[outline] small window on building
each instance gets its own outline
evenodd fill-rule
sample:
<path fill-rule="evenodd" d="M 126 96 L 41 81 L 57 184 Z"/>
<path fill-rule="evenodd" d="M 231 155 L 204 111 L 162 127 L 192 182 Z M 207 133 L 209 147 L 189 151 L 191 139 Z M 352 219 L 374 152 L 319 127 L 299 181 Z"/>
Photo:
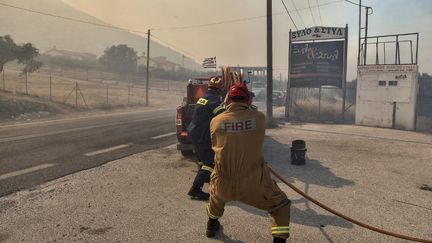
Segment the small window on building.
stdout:
<path fill-rule="evenodd" d="M 378 80 L 378 85 L 381 86 L 386 86 L 386 81 L 384 81 L 380 80 L 379 82 Z"/>
<path fill-rule="evenodd" d="M 389 86 L 397 86 L 398 85 L 398 81 L 389 81 Z"/>

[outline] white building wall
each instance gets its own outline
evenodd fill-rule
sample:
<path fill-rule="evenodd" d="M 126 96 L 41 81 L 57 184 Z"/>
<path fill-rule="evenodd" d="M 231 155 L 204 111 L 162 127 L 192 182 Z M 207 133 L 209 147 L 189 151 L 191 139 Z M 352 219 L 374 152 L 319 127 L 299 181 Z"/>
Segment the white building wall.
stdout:
<path fill-rule="evenodd" d="M 358 66 L 357 91 L 356 116 L 356 124 L 369 126 L 392 127 L 393 119 L 394 102 L 396 103 L 395 122 L 395 127 L 399 129 L 411 130 L 415 129 L 415 117 L 416 101 L 418 89 L 417 73 L 418 67 L 415 65 L 367 65 L 367 66 Z"/>
<path fill-rule="evenodd" d="M 63 57 L 69 59 L 76 60 L 80 60 L 80 61 L 84 59 L 83 57 L 71 55 L 67 55 L 56 50 L 52 50 L 47 52 L 44 54 L 49 56 L 56 57 Z"/>

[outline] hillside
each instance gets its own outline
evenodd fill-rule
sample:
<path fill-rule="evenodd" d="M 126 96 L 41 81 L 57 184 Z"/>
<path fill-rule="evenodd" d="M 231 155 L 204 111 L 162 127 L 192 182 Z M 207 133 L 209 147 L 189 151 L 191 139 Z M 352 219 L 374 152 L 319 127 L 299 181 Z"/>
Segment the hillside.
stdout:
<path fill-rule="evenodd" d="M 97 56 L 101 55 L 106 47 L 116 44 L 126 44 L 137 50 L 140 55 L 146 51 L 147 39 L 138 35 L 125 31 L 94 26 L 51 17 L 3 6 L 0 6 L 0 35 L 10 35 L 18 42 L 32 42 L 43 52 L 55 46 L 60 49 L 65 49 L 74 51 L 95 53 Z M 53 14 L 105 25 L 107 24 L 87 14 L 77 10 L 71 7 L 62 1 L 58 0 L 10 0 L 1 2 L 16 6 Z M 150 55 L 154 57 L 157 56 L 166 56 L 169 60 L 182 65 L 182 54 L 152 41 Z M 187 57 L 185 60 L 185 68 L 192 69 L 199 69 L 200 65 Z M 145 26 L 144 23 L 137 26 Z"/>

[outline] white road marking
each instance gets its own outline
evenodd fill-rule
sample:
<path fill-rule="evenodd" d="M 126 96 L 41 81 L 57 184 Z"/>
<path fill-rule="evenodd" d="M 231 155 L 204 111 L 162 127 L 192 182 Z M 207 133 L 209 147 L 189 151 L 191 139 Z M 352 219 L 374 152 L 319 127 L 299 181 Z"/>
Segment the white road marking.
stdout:
<path fill-rule="evenodd" d="M 130 114 L 149 113 L 153 111 L 158 111 L 156 112 L 165 111 L 172 111 L 172 109 L 168 109 L 160 108 L 162 109 L 148 110 L 140 111 L 120 112 L 112 113 L 108 114 L 104 114 L 88 115 L 80 117 L 69 118 L 65 118 L 52 120 L 40 121 L 36 121 L 24 123 L 15 124 L 7 125 L 0 125 L 0 129 L 13 127 L 26 126 L 33 126 L 43 124 L 55 123 L 59 123 L 67 121 L 82 120 L 95 118 L 108 117 L 112 117 Z"/>
<path fill-rule="evenodd" d="M 25 174 L 40 170 L 51 167 L 55 166 L 57 164 L 53 164 L 45 163 L 47 164 L 42 164 L 35 166 L 27 168 L 12 172 L 1 175 L 0 176 L 0 180 L 8 179 L 9 178 L 14 177 Z"/>
<path fill-rule="evenodd" d="M 121 145 L 116 146 L 112 147 L 111 147 L 104 149 L 99 150 L 83 154 L 86 156 L 92 156 L 108 152 L 124 148 L 131 146 L 133 144 L 123 144 Z"/>
<path fill-rule="evenodd" d="M 171 136 L 176 134 L 176 132 L 173 132 L 169 133 L 157 136 L 152 137 L 153 140 L 160 139 L 166 137 Z"/>
<path fill-rule="evenodd" d="M 157 119 L 168 117 L 170 117 L 166 115 L 162 116 L 142 119 L 128 121 L 120 122 L 106 123 L 97 125 L 82 127 L 67 129 L 57 131 L 42 133 L 36 134 L 32 134 L 19 136 L 3 138 L 0 138 L 0 143 L 4 142 L 8 142 L 26 139 L 46 136 L 55 135 L 71 132 L 81 131 L 90 129 L 106 127 L 115 125 L 119 125 L 131 123 L 135 122 L 152 120 Z"/>

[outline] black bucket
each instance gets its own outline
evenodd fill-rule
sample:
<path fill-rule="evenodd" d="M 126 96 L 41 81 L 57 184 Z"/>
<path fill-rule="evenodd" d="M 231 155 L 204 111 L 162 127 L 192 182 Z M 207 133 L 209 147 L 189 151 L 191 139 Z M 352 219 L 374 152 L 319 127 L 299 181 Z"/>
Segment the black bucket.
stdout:
<path fill-rule="evenodd" d="M 292 142 L 291 153 L 291 164 L 296 165 L 305 165 L 306 159 L 306 153 L 307 149 L 306 148 L 306 144 L 304 140 L 295 140 Z"/>

